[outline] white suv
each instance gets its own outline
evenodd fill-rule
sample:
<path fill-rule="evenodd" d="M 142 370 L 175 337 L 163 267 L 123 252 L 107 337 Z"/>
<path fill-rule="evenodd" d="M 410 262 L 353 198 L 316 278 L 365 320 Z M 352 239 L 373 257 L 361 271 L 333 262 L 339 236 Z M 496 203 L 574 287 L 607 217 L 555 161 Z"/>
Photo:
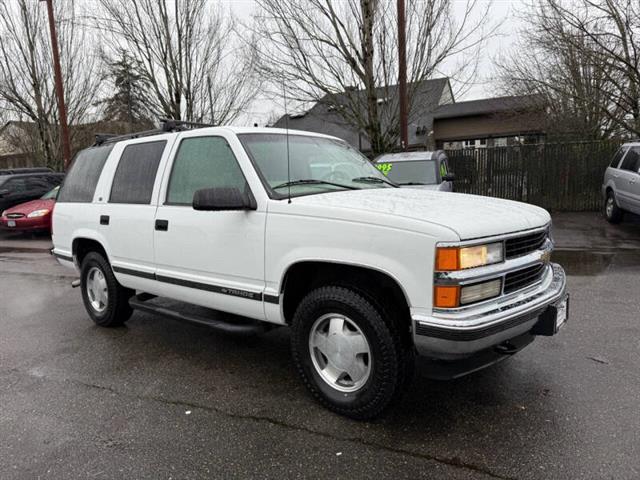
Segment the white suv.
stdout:
<path fill-rule="evenodd" d="M 92 320 L 105 328 L 123 324 L 136 308 L 229 331 L 253 331 L 266 326 L 290 326 L 293 359 L 302 378 L 314 397 L 332 410 L 359 419 L 375 417 L 399 397 L 411 378 L 415 352 L 433 359 L 433 376 L 455 377 L 481 368 L 518 351 L 539 335 L 553 335 L 568 317 L 564 269 L 551 262 L 550 216 L 544 209 L 516 202 L 459 194 L 397 188 L 357 151 L 336 138 L 299 131 L 224 127 L 188 129 L 172 121 L 159 131 L 99 140 L 96 145 L 78 154 L 61 190 L 53 216 L 53 253 L 62 264 L 79 269 L 83 301 Z M 235 314 L 222 321 L 210 309 Z"/>

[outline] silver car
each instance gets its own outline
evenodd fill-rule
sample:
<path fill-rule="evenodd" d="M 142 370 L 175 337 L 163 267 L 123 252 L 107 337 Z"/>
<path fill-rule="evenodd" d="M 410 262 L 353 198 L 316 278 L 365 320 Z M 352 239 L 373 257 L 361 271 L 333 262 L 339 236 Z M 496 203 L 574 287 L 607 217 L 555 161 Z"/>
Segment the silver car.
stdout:
<path fill-rule="evenodd" d="M 392 181 L 404 187 L 429 189 L 431 190 L 452 191 L 454 176 L 449 170 L 448 160 L 444 151 L 439 150 L 434 152 L 427 151 L 395 153 L 382 155 L 375 160 L 376 167 Z"/>
<path fill-rule="evenodd" d="M 612 223 L 617 223 L 621 221 L 625 211 L 640 214 L 640 142 L 625 143 L 616 153 L 605 172 L 602 190 L 604 201 L 604 214 L 607 220 Z"/>

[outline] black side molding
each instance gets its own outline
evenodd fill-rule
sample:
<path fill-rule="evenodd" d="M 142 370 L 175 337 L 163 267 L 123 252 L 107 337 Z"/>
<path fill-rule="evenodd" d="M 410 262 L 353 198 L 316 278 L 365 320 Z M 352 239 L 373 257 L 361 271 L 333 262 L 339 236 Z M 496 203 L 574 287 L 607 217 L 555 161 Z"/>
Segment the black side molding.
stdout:
<path fill-rule="evenodd" d="M 233 288 L 191 281 L 187 280 L 134 270 L 117 266 L 112 266 L 113 272 L 154 280 L 165 283 L 226 295 L 244 298 L 249 300 L 262 301 L 277 305 L 280 301 L 279 296 L 264 294 L 260 292 L 254 292 Z"/>

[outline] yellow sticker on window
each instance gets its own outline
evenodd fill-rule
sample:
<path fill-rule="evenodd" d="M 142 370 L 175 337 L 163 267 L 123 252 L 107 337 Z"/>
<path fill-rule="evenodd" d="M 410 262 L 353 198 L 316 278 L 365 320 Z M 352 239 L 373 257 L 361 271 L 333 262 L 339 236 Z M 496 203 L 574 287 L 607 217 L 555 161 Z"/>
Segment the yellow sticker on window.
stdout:
<path fill-rule="evenodd" d="M 391 163 L 381 163 L 376 165 L 379 170 L 386 176 L 389 174 L 393 166 L 393 164 Z"/>

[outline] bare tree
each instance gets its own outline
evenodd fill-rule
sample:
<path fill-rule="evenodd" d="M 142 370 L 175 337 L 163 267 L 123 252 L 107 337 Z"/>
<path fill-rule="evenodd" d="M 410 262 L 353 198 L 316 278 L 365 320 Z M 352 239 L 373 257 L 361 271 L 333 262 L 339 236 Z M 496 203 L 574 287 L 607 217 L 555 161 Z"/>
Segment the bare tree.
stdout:
<path fill-rule="evenodd" d="M 500 83 L 505 91 L 512 94 L 528 94 L 537 96 L 547 109 L 547 131 L 550 136 L 572 137 L 596 139 L 611 136 L 619 130 L 619 126 L 615 120 L 624 114 L 612 99 L 616 85 L 613 75 L 605 73 L 603 66 L 605 53 L 578 29 L 566 22 L 564 16 L 550 1 L 529 2 L 520 13 L 525 25 L 518 33 L 519 42 L 509 52 L 497 61 Z M 615 75 L 617 82 L 620 75 Z"/>
<path fill-rule="evenodd" d="M 216 124 L 228 123 L 234 120 L 254 98 L 257 87 L 252 71 L 253 60 L 248 50 L 239 46 L 234 29 L 234 19 L 219 7 L 205 0 L 183 0 L 179 1 L 163 0 L 100 0 L 102 10 L 96 17 L 98 27 L 104 32 L 107 39 L 106 45 L 111 45 L 116 50 L 128 51 L 149 85 L 151 94 L 148 99 L 153 110 L 157 113 L 170 118 L 194 121 L 206 121 Z"/>
<path fill-rule="evenodd" d="M 274 95 L 281 95 L 283 88 L 289 98 L 301 102 L 325 102 L 330 109 L 339 113 L 346 123 L 365 135 L 375 152 L 382 152 L 398 142 L 399 105 L 395 90 L 397 82 L 397 33 L 395 0 L 258 0 L 258 11 L 253 29 L 258 71 L 269 81 Z M 420 114 L 419 110 L 412 100 L 422 81 L 440 75 L 446 64 L 451 67 L 453 77 L 464 82 L 475 73 L 479 50 L 495 29 L 488 24 L 490 2 L 469 1 L 458 19 L 452 13 L 452 2 L 448 0 L 408 1 L 407 12 L 407 46 L 410 116 Z"/>
<path fill-rule="evenodd" d="M 16 0 L 12 2 L 0 2 L 0 108 L 5 110 L 12 119 L 34 123 L 24 129 L 25 134 L 15 139 L 26 144 L 16 147 L 41 157 L 47 165 L 57 168 L 62 168 L 62 158 L 58 133 L 58 123 L 59 113 L 55 95 L 52 67 L 52 57 L 45 9 L 39 3 L 28 0 Z M 60 47 L 63 78 L 70 126 L 85 120 L 90 113 L 93 96 L 97 88 L 96 61 L 88 45 L 86 30 L 80 27 L 78 20 L 79 12 L 75 0 L 61 0 L 54 3 Z"/>
<path fill-rule="evenodd" d="M 530 6 L 527 13 L 532 31 L 503 66 L 503 78 L 510 79 L 513 85 L 528 85 L 544 91 L 549 97 L 551 107 L 562 106 L 564 115 L 575 125 L 583 125 L 586 134 L 592 136 L 608 136 L 619 132 L 639 136 L 640 131 L 640 4 L 637 0 L 544 0 L 539 4 Z"/>

